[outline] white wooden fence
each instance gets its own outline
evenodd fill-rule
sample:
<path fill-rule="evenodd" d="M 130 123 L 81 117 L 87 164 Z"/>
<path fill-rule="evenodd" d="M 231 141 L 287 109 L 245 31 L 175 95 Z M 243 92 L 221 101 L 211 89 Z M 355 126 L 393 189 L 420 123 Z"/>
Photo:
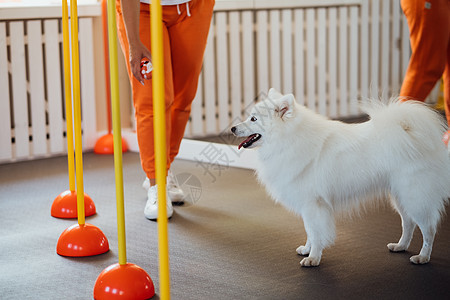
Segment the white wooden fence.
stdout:
<path fill-rule="evenodd" d="M 397 0 L 277 0 L 217 0 L 198 91 L 192 107 L 191 119 L 186 130 L 186 137 L 200 137 L 219 134 L 246 115 L 248 107 L 272 86 L 285 93 L 293 92 L 298 101 L 327 116 L 338 118 L 360 115 L 356 101 L 362 98 L 394 95 L 398 93 L 410 55 L 407 25 Z M 0 9 L 0 163 L 66 153 L 62 59 L 60 7 L 44 7 L 31 10 L 23 9 L 13 16 Z M 93 17 L 101 15 L 99 5 L 81 6 L 79 22 L 83 143 L 84 149 L 91 149 L 97 137 L 95 102 L 94 65 L 92 41 Z"/>
<path fill-rule="evenodd" d="M 23 9 L 12 15 L 1 14 L 0 25 L 0 162 L 4 162 L 42 157 L 65 153 L 67 148 L 65 136 L 66 132 L 62 58 L 61 8 L 56 7 L 44 8 L 31 10 Z M 97 138 L 93 68 L 93 54 L 92 17 L 80 17 L 79 26 L 81 93 L 83 117 L 82 124 L 84 148 L 92 148 Z M 99 8 L 80 10 L 80 16 L 90 16 L 99 14 Z M 14 19 L 22 14 L 24 19 Z"/>

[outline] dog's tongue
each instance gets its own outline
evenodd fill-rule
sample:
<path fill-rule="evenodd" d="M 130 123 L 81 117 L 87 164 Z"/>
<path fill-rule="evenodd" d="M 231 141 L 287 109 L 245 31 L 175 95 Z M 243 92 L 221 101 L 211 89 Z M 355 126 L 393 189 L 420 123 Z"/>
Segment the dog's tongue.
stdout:
<path fill-rule="evenodd" d="M 245 149 L 246 144 L 250 142 L 253 138 L 256 135 L 254 134 L 252 135 L 251 135 L 248 137 L 243 141 L 239 144 L 238 149 L 241 149 L 239 148 L 244 147 Z"/>

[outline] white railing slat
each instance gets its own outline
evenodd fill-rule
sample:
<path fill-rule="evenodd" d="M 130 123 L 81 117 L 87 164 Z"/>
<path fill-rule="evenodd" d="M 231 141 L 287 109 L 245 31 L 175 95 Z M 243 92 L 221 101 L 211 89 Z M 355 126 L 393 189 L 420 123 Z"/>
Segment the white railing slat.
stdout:
<path fill-rule="evenodd" d="M 191 119 L 188 119 L 185 129 L 183 136 L 187 138 L 193 137 L 192 136 L 192 132 L 191 128 L 192 124 L 191 123 Z"/>
<path fill-rule="evenodd" d="M 215 78 L 216 74 L 215 61 L 215 16 L 213 16 L 212 24 L 208 36 L 207 42 L 207 46 L 205 50 L 203 70 L 204 76 L 204 91 L 205 121 L 205 130 L 204 135 L 212 134 L 216 134 L 218 129 L 217 129 L 216 106 L 216 82 Z"/>
<path fill-rule="evenodd" d="M 409 28 L 407 22 L 407 21 L 402 12 L 401 25 L 401 33 L 402 37 L 401 48 L 401 75 L 402 79 L 405 75 L 409 62 L 409 60 L 411 53 L 409 35 Z"/>
<path fill-rule="evenodd" d="M 190 136 L 199 136 L 203 135 L 204 130 L 203 125 L 203 107 L 202 100 L 204 99 L 203 94 L 203 73 L 201 73 L 199 79 L 197 91 L 196 95 L 193 102 L 191 106 L 190 127 Z"/>
<path fill-rule="evenodd" d="M 27 22 L 28 50 L 29 74 L 29 89 L 31 110 L 32 142 L 33 155 L 38 156 L 46 155 L 48 153 L 47 140 L 46 109 L 44 78 L 41 74 L 44 74 L 44 67 L 42 45 L 41 20 Z"/>
<path fill-rule="evenodd" d="M 337 103 L 338 99 L 337 94 L 337 8 L 329 8 L 328 11 L 328 45 L 327 49 L 328 53 L 328 106 L 329 106 L 328 110 L 330 118 L 336 118 L 338 115 L 338 108 Z"/>
<path fill-rule="evenodd" d="M 283 74 L 282 77 L 282 84 L 281 88 L 284 93 L 294 93 L 293 82 L 293 52 L 293 38 L 292 34 L 293 26 L 292 14 L 292 10 L 288 9 L 284 9 L 282 12 L 282 53 L 281 57 Z"/>
<path fill-rule="evenodd" d="M 218 104 L 219 126 L 219 132 L 223 131 L 230 125 L 229 114 L 229 77 L 229 64 L 228 53 L 229 51 L 227 35 L 227 13 L 223 12 L 216 13 L 216 23 L 217 27 L 216 31 L 217 39 L 216 55 L 217 59 L 217 94 Z"/>
<path fill-rule="evenodd" d="M 400 26 L 401 18 L 403 17 L 400 13 L 400 2 L 391 2 L 392 8 L 392 28 L 391 50 L 390 55 L 391 59 L 390 68 L 391 66 L 391 71 L 389 83 L 391 84 L 391 90 L 390 95 L 398 95 L 400 91 L 400 47 L 399 42 L 401 37 L 400 36 Z"/>
<path fill-rule="evenodd" d="M 381 22 L 381 37 L 380 41 L 381 45 L 381 57 L 379 63 L 381 64 L 380 75 L 380 91 L 383 96 L 391 94 L 389 87 L 389 63 L 390 65 L 389 56 L 389 50 L 392 46 L 389 35 L 390 23 L 390 2 L 386 1 L 381 2 L 382 7 Z"/>
<path fill-rule="evenodd" d="M 256 56 L 257 58 L 256 70 L 257 78 L 257 94 L 263 93 L 267 93 L 269 87 L 269 55 L 268 48 L 269 50 L 268 31 L 268 11 L 263 10 L 256 12 L 256 25 L 258 29 L 256 34 L 257 44 Z"/>
<path fill-rule="evenodd" d="M 63 136 L 64 125 L 63 120 L 63 116 L 61 84 L 62 80 L 61 75 L 60 53 L 58 29 L 58 20 L 45 20 L 44 22 L 45 52 L 46 66 L 45 70 L 47 87 L 48 116 L 50 143 L 50 153 L 60 153 L 65 150 Z"/>
<path fill-rule="evenodd" d="M 358 97 L 358 87 L 359 83 L 358 68 L 359 57 L 358 56 L 359 53 L 358 48 L 359 43 L 358 36 L 358 11 L 357 7 L 350 7 L 350 24 L 349 57 L 349 108 L 349 115 L 355 116 L 359 114 Z"/>
<path fill-rule="evenodd" d="M 339 95 L 340 99 L 339 104 L 339 116 L 348 116 L 348 73 L 349 72 L 347 62 L 348 64 L 348 39 L 347 34 L 348 26 L 348 20 L 347 7 L 340 7 L 339 10 L 339 84 Z"/>
<path fill-rule="evenodd" d="M 25 53 L 24 24 L 20 21 L 10 23 L 11 56 L 12 84 L 14 127 L 16 151 L 16 158 L 24 158 L 30 156 L 29 130 L 27 94 L 26 87 L 26 74 Z"/>
<path fill-rule="evenodd" d="M 0 99 L 2 99 L 0 102 L 0 161 L 12 159 L 12 146 L 11 142 L 12 138 L 11 134 L 10 99 L 9 87 L 8 68 L 9 63 L 7 56 L 6 29 L 6 23 L 0 21 L 0 65 L 4 66 L 0 68 Z"/>
<path fill-rule="evenodd" d="M 270 48 L 269 57 L 270 67 L 269 71 L 270 87 L 276 88 L 277 90 L 281 91 L 281 63 L 280 59 L 281 55 L 280 19 L 280 10 L 271 10 L 269 15 L 270 21 L 270 37 L 269 42 Z"/>
<path fill-rule="evenodd" d="M 242 61 L 243 93 L 243 110 L 241 114 L 241 118 L 246 118 L 247 111 L 254 101 L 256 97 L 255 77 L 256 71 L 255 73 L 254 53 L 255 49 L 254 44 L 254 30 L 253 13 L 248 11 L 246 12 L 242 12 Z"/>
<path fill-rule="evenodd" d="M 316 111 L 316 49 L 315 45 L 316 35 L 315 27 L 316 22 L 315 17 L 315 8 L 307 8 L 306 11 L 306 42 L 307 44 L 306 51 L 306 103 L 307 107 L 315 111 Z"/>
<path fill-rule="evenodd" d="M 230 90 L 231 112 L 231 121 L 233 122 L 236 118 L 241 119 L 242 107 L 242 80 L 241 76 L 242 72 L 241 65 L 242 65 L 241 50 L 242 49 L 240 36 L 241 37 L 240 29 L 241 27 L 240 16 L 240 12 L 229 12 L 229 24 L 230 32 L 229 36 L 230 61 Z"/>
<path fill-rule="evenodd" d="M 294 26 L 296 29 L 294 32 L 294 70 L 294 91 L 297 102 L 301 104 L 305 104 L 305 80 L 304 71 L 305 67 L 304 58 L 305 51 L 304 50 L 304 9 L 295 9 L 294 12 Z"/>
<path fill-rule="evenodd" d="M 371 31 L 370 34 L 370 62 L 370 98 L 377 99 L 379 94 L 379 82 L 378 78 L 379 74 L 379 60 L 381 56 L 379 54 L 380 37 L 379 34 L 379 16 L 380 12 L 379 9 L 380 1 L 371 1 L 370 22 Z"/>
<path fill-rule="evenodd" d="M 426 99 L 425 103 L 426 102 L 428 103 L 434 99 L 437 99 L 440 92 L 440 88 L 441 80 L 438 80 L 437 82 Z"/>
<path fill-rule="evenodd" d="M 326 79 L 326 69 L 327 67 L 326 60 L 327 62 L 326 51 L 327 46 L 326 35 L 327 24 L 326 19 L 326 8 L 317 8 L 317 42 L 318 50 L 317 48 L 318 55 L 317 70 L 318 68 L 317 77 L 317 101 L 318 106 L 317 111 L 323 115 L 327 115 L 327 107 L 326 88 L 327 84 Z"/>
<path fill-rule="evenodd" d="M 92 18 L 79 18 L 79 36 L 80 44 L 79 48 L 80 60 L 80 73 L 81 95 L 82 114 L 83 142 L 82 140 L 83 149 L 89 148 L 93 148 L 97 139 L 97 130 L 96 113 L 94 64 L 93 31 L 93 27 Z"/>
<path fill-rule="evenodd" d="M 369 50 L 369 10 L 368 1 L 363 1 L 360 10 L 360 70 L 360 97 L 364 98 L 369 96 Z"/>

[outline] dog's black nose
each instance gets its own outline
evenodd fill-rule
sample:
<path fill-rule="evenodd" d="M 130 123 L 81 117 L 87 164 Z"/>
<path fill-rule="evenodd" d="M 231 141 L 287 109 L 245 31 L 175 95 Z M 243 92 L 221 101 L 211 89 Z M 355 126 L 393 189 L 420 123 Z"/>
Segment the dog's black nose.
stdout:
<path fill-rule="evenodd" d="M 232 133 L 235 133 L 236 129 L 236 127 L 232 127 L 231 130 Z"/>

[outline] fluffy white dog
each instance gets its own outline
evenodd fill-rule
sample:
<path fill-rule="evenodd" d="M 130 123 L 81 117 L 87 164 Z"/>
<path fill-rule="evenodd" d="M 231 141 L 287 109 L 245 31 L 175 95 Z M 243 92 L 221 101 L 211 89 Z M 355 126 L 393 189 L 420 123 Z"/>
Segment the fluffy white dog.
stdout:
<path fill-rule="evenodd" d="M 238 147 L 257 148 L 258 161 L 257 176 L 273 198 L 302 217 L 307 235 L 306 244 L 297 248 L 297 253 L 306 256 L 301 262 L 301 266 L 319 266 L 323 249 L 333 243 L 335 238 L 335 215 L 340 214 L 352 214 L 377 200 L 390 199 L 391 204 L 401 216 L 403 232 L 399 242 L 386 245 L 391 252 L 404 251 L 409 247 L 416 224 L 423 234 L 423 245 L 419 254 L 411 257 L 410 261 L 415 264 L 424 264 L 429 262 L 437 226 L 450 195 L 450 161 L 447 150 L 441 139 L 445 126 L 441 117 L 422 103 L 414 101 L 401 102 L 394 100 L 384 104 L 379 101 L 368 101 L 364 108 L 370 117 L 369 121 L 358 124 L 348 124 L 327 119 L 296 103 L 293 94 L 283 95 L 271 88 L 266 100 L 256 104 L 247 120 L 230 129 L 237 137 L 247 137 Z"/>

